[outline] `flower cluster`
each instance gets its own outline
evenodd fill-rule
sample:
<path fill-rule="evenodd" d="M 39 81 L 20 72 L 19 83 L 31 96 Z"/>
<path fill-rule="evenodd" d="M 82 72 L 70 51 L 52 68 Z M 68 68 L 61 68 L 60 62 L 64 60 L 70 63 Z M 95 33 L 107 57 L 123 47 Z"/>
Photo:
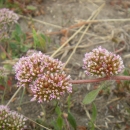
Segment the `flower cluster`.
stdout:
<path fill-rule="evenodd" d="M 0 9 L 0 39 L 3 38 L 7 38 L 8 36 L 8 34 L 7 34 L 10 30 L 13 24 L 18 22 L 16 21 L 19 19 L 18 15 L 14 13 L 15 12 L 8 10 L 10 9 L 2 8 L 4 9 Z"/>
<path fill-rule="evenodd" d="M 65 76 L 67 75 L 63 72 L 56 73 L 52 73 L 48 71 L 46 74 L 40 77 L 36 80 L 32 86 L 32 90 L 34 94 L 34 98 L 31 100 L 38 100 L 39 102 L 52 100 L 53 99 L 60 99 L 60 96 L 64 94 L 66 92 L 72 92 L 71 84 L 69 82 L 70 76 Z"/>
<path fill-rule="evenodd" d="M 49 56 L 45 55 L 40 52 L 36 53 L 34 53 L 31 55 L 27 57 L 23 57 L 18 61 L 14 67 L 16 75 L 16 79 L 18 80 L 18 86 L 28 87 L 28 85 L 31 89 L 34 95 L 34 98 L 31 100 L 38 100 L 38 102 L 47 101 L 49 101 L 53 99 L 59 99 L 61 95 L 62 95 L 66 92 L 72 92 L 72 86 L 70 82 L 69 84 L 70 76 L 67 76 L 63 70 L 62 71 L 63 65 L 63 63 L 57 59 L 54 59 Z"/>
<path fill-rule="evenodd" d="M 115 75 L 121 72 L 124 68 L 123 62 L 120 56 L 108 51 L 108 50 L 105 49 L 100 46 L 100 47 L 97 48 L 92 50 L 93 51 L 85 54 L 85 58 L 83 60 L 84 64 L 83 68 L 85 69 L 85 73 L 88 75 L 97 76 L 101 77 L 104 76 L 109 76 L 107 77 L 114 75 Z"/>
<path fill-rule="evenodd" d="M 27 119 L 25 118 L 21 115 L 14 111 L 10 111 L 9 108 L 3 105 L 0 105 L 0 130 L 22 130 L 26 127 L 25 124 L 25 123 Z"/>

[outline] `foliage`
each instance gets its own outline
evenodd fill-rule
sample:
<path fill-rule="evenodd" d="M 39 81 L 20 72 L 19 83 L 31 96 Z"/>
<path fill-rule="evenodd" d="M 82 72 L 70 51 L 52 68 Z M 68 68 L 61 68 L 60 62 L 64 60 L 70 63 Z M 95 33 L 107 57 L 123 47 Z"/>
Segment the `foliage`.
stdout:
<path fill-rule="evenodd" d="M 50 38 L 46 36 L 43 34 L 39 34 L 34 30 L 33 29 L 32 39 L 29 39 L 27 34 L 24 32 L 22 30 L 19 24 L 16 24 L 15 26 L 15 30 L 12 31 L 11 36 L 7 39 L 2 40 L 3 46 L 3 47 L 7 53 L 8 54 L 13 58 L 17 58 L 21 57 L 21 55 L 25 54 L 29 49 L 42 50 L 40 51 L 46 52 L 47 50 L 48 45 L 50 41 Z M 2 52 L 1 54 L 1 58 L 4 59 L 8 58 L 7 57 L 5 52 Z"/>
<path fill-rule="evenodd" d="M 95 104 L 93 102 L 92 107 L 92 112 L 91 121 L 90 119 L 89 124 L 90 130 L 95 130 L 95 125 L 94 124 L 96 120 L 97 114 L 97 109 Z"/>
<path fill-rule="evenodd" d="M 100 88 L 94 90 L 87 94 L 83 100 L 84 105 L 85 104 L 89 104 L 93 102 L 102 88 L 102 86 L 98 87 Z"/>
<path fill-rule="evenodd" d="M 47 41 L 49 44 L 50 40 L 47 36 L 46 36 L 42 34 L 38 34 L 36 31 L 36 30 L 33 29 L 32 33 L 33 31 L 33 38 L 34 42 L 33 47 L 35 49 L 39 49 L 43 51 L 44 52 L 48 51 L 47 50 L 47 43 L 46 45 Z"/>
<path fill-rule="evenodd" d="M 12 88 L 12 77 L 8 75 L 11 73 L 11 66 L 4 65 L 4 67 L 0 67 L 0 91 L 2 94 L 2 100 L 1 101 L 3 104 L 5 96 L 8 95 L 9 91 L 10 92 Z"/>

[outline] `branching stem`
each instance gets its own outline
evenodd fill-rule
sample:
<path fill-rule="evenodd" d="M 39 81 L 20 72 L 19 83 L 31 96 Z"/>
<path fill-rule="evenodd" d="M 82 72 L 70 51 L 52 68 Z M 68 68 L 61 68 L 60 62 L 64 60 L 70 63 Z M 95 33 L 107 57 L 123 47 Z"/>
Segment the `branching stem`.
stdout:
<path fill-rule="evenodd" d="M 73 80 L 69 81 L 70 83 L 75 84 L 79 84 L 90 83 L 94 83 L 103 81 L 108 80 L 114 80 L 118 81 L 123 80 L 130 80 L 130 76 L 111 76 L 111 77 L 97 78 L 93 79 L 79 80 Z"/>

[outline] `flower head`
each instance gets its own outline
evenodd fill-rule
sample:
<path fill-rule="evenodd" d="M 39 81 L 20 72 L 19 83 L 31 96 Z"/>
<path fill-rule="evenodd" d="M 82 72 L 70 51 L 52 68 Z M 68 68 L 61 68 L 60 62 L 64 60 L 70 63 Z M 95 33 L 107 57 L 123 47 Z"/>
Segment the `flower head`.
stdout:
<path fill-rule="evenodd" d="M 17 23 L 18 18 L 19 19 L 18 15 L 14 13 L 15 12 L 8 10 L 10 9 L 2 8 L 4 9 L 0 9 L 0 38 L 7 38 L 8 36 L 7 32 L 10 31 L 11 28 L 14 23 Z"/>
<path fill-rule="evenodd" d="M 10 111 L 9 108 L 3 105 L 0 105 L 0 130 L 22 130 L 26 127 L 25 124 L 25 123 L 27 119 L 25 118 L 21 115 L 14 111 Z"/>
<path fill-rule="evenodd" d="M 97 76 L 101 77 L 102 76 L 110 76 L 115 75 L 121 72 L 124 68 L 123 62 L 120 56 L 108 51 L 108 50 L 105 49 L 100 46 L 100 47 L 97 48 L 92 50 L 93 51 L 85 54 L 85 58 L 83 60 L 84 64 L 83 68 L 85 69 L 85 73 L 88 75 Z"/>
<path fill-rule="evenodd" d="M 69 84 L 70 76 L 67 76 L 64 72 L 52 73 L 48 71 L 47 73 L 37 79 L 34 83 L 34 84 L 31 85 L 31 88 L 34 94 L 34 98 L 31 100 L 38 100 L 38 102 L 49 101 L 53 99 L 60 99 L 60 96 L 64 95 L 66 92 L 71 93 L 72 91 L 72 86 L 70 82 Z"/>
<path fill-rule="evenodd" d="M 59 62 L 58 59 L 54 59 L 48 56 L 43 54 L 40 52 L 36 53 L 34 53 L 31 55 L 27 57 L 23 57 L 18 61 L 14 67 L 16 75 L 16 79 L 18 80 L 20 85 L 24 86 L 28 85 L 34 81 L 39 77 L 43 75 L 48 71 L 53 73 L 56 72 L 60 71 L 63 66 L 63 65 L 60 60 Z"/>
<path fill-rule="evenodd" d="M 29 57 L 24 57 L 19 60 L 14 67 L 16 75 L 16 79 L 18 80 L 18 86 L 25 86 L 23 87 L 29 86 L 31 89 L 34 95 L 34 98 L 31 100 L 38 100 L 38 102 L 47 101 L 49 101 L 53 99 L 60 99 L 60 96 L 64 94 L 66 92 L 72 92 L 72 86 L 69 82 L 70 78 L 70 76 L 67 76 L 63 70 L 63 63 L 57 59 L 54 59 L 48 56 L 43 54 L 40 52 L 27 56 Z"/>

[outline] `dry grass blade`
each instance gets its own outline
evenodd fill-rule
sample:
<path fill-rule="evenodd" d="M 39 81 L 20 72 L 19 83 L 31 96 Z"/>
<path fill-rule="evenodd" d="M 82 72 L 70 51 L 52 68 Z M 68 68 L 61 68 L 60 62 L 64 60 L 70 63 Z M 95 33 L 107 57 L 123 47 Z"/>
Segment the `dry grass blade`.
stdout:
<path fill-rule="evenodd" d="M 7 106 L 10 104 L 14 97 L 15 97 L 22 87 L 19 87 L 15 93 L 13 95 L 6 105 Z"/>
<path fill-rule="evenodd" d="M 75 52 L 81 41 L 85 34 L 88 30 L 91 25 L 91 23 L 89 23 L 83 34 L 81 36 L 79 40 L 71 54 L 68 59 L 64 65 L 63 69 L 64 67 L 65 69 L 65 67 L 68 63 L 70 60 L 72 56 Z M 91 19 L 95 19 L 101 10 L 104 6 L 106 4 L 103 3 L 97 10 L 93 12 L 93 13 L 87 21 L 89 21 Z M 86 25 L 81 26 L 83 27 Z"/>
<path fill-rule="evenodd" d="M 63 44 L 61 44 L 63 45 L 59 47 L 51 56 L 52 57 L 54 57 L 66 44 L 67 46 L 67 43 L 77 35 L 84 27 L 84 25 L 80 27 L 68 40 Z"/>
<path fill-rule="evenodd" d="M 79 49 L 85 48 L 85 49 L 89 47 L 94 46 L 99 44 L 103 44 L 107 42 L 106 41 L 103 41 L 99 42 L 91 44 L 84 45 L 80 45 L 76 48 L 81 48 Z M 60 50 L 59 53 L 58 53 L 53 57 L 56 57 L 64 53 L 65 50 L 69 50 L 68 51 L 72 49 L 74 49 L 75 46 L 69 46 L 65 47 L 65 48 Z M 48 55 L 54 53 L 54 51 L 52 51 L 50 52 L 45 53 Z"/>
<path fill-rule="evenodd" d="M 91 117 L 87 109 L 84 105 L 81 106 L 84 108 L 86 115 L 87 116 L 90 121 L 91 119 Z M 99 130 L 101 130 L 98 126 L 94 124 L 95 127 Z"/>
<path fill-rule="evenodd" d="M 127 54 L 122 57 L 124 58 L 127 59 L 125 58 L 130 58 L 130 54 Z"/>
<path fill-rule="evenodd" d="M 51 129 L 46 127 L 36 122 L 29 118 L 25 116 L 24 117 L 26 118 L 30 121 L 36 124 L 41 127 L 46 129 L 47 130 L 53 130 Z"/>
<path fill-rule="evenodd" d="M 46 25 L 50 26 L 61 29 L 63 27 L 56 25 L 46 22 L 32 18 L 29 18 L 25 16 L 21 15 L 19 15 L 20 17 L 25 19 L 33 21 Z"/>
<path fill-rule="evenodd" d="M 122 98 L 115 98 L 107 102 L 107 106 L 108 105 L 112 103 L 121 99 Z"/>
<path fill-rule="evenodd" d="M 99 19 L 95 20 L 90 20 L 85 22 L 85 20 L 82 21 L 84 21 L 84 25 L 87 24 L 92 23 L 105 22 L 125 22 L 130 21 L 130 18 L 126 19 L 101 19 L 97 20 Z M 21 15 L 19 15 L 20 17 L 25 19 L 33 21 L 46 25 L 51 26 L 56 28 L 61 29 L 64 27 L 60 26 L 46 22 L 32 18 L 29 18 L 25 16 Z M 76 30 L 72 29 L 69 30 L 76 32 Z M 85 32 L 79 31 L 79 33 L 83 33 Z"/>

